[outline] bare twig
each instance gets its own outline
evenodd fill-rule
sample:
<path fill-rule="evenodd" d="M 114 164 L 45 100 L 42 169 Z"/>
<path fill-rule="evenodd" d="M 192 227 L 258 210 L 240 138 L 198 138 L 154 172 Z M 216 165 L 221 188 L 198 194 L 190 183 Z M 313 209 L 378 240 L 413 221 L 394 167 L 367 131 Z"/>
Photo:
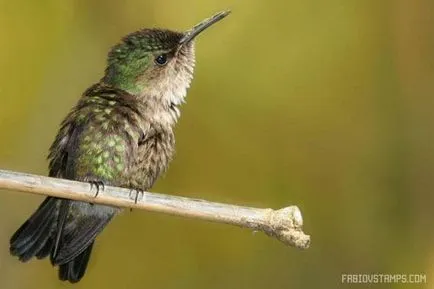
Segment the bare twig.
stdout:
<path fill-rule="evenodd" d="M 0 189 L 7 189 L 44 195 L 121 207 L 135 208 L 181 216 L 229 224 L 264 232 L 270 236 L 275 237 L 287 245 L 305 249 L 309 247 L 310 236 L 303 233 L 302 229 L 303 221 L 301 213 L 297 206 L 291 206 L 278 210 L 253 208 L 205 201 L 201 200 L 169 195 L 145 192 L 136 202 L 131 195 L 131 190 L 122 188 L 106 186 L 103 192 L 95 198 L 95 193 L 91 191 L 88 183 L 67 180 L 8 171 L 0 169 Z"/>

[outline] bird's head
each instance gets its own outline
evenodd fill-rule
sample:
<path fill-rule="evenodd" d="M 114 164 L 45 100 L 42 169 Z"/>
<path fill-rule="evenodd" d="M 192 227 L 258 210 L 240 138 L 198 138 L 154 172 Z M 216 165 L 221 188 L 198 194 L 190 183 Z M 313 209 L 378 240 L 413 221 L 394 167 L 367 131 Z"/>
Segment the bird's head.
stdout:
<path fill-rule="evenodd" d="M 186 32 L 178 32 L 162 29 L 144 29 L 125 36 L 120 43 L 113 47 L 108 56 L 108 65 L 102 82 L 124 90 L 139 97 L 148 98 L 153 98 L 167 105 L 177 105 L 181 103 L 186 95 L 186 91 L 193 77 L 193 71 L 195 63 L 194 40 L 197 35 L 229 14 L 229 11 L 224 11 L 216 14 L 210 18 L 203 21 Z"/>

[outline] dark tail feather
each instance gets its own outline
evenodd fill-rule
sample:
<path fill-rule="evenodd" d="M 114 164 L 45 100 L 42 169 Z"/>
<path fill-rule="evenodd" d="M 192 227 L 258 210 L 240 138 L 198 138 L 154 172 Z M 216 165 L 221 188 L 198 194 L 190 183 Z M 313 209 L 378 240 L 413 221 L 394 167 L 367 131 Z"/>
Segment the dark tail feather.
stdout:
<path fill-rule="evenodd" d="M 45 245 L 46 246 L 43 246 L 36 256 L 38 259 L 42 259 L 48 257 L 50 254 L 54 246 L 54 238 L 51 236 L 47 241 Z"/>
<path fill-rule="evenodd" d="M 92 249 L 94 242 L 92 242 L 89 247 L 88 247 L 81 253 L 71 261 L 65 264 L 59 265 L 59 279 L 63 281 L 68 281 L 72 283 L 75 283 L 81 280 L 86 270 Z"/>
<path fill-rule="evenodd" d="M 73 283 L 78 282 L 84 276 L 94 242 L 96 237 L 119 209 L 100 205 L 93 205 L 82 202 L 73 202 L 69 200 L 64 200 L 56 198 L 48 197 L 43 202 L 33 214 L 15 233 L 10 240 L 10 253 L 18 257 L 20 261 L 26 262 L 33 257 L 40 259 L 50 256 L 51 261 L 54 266 L 59 266 L 59 278 Z M 71 211 L 76 214 L 73 218 L 69 219 Z"/>
<path fill-rule="evenodd" d="M 54 228 L 56 221 L 56 205 L 57 200 L 48 196 L 28 220 L 15 232 L 10 241 L 10 253 L 13 255 L 18 257 L 22 262 L 26 262 L 34 256 L 42 256 L 43 253 L 51 250 L 53 244 L 49 240 Z"/>

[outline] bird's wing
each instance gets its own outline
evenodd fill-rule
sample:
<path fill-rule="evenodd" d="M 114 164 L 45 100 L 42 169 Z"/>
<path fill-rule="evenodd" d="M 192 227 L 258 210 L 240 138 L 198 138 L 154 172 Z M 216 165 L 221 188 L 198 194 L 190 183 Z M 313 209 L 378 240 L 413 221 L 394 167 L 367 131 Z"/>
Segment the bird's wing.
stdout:
<path fill-rule="evenodd" d="M 91 95 L 85 95 L 62 124 L 61 129 L 50 151 L 50 175 L 52 176 L 83 181 L 99 182 L 112 185 L 120 185 L 133 163 L 137 149 L 139 137 L 143 134 L 138 123 L 139 111 L 135 106 L 134 100 L 127 94 L 120 94 L 115 91 L 103 90 L 95 92 Z M 75 258 L 92 243 L 96 236 L 112 218 L 117 209 L 111 207 L 67 200 L 62 200 L 58 213 L 57 232 L 54 250 L 51 257 L 54 265 L 64 264 Z"/>

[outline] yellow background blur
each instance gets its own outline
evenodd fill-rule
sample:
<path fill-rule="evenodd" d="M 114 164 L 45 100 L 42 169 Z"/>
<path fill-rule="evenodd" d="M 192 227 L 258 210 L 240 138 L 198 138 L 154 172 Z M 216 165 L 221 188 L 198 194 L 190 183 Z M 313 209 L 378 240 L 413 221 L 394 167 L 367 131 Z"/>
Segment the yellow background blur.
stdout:
<path fill-rule="evenodd" d="M 41 197 L 2 190 L 0 196 L 0 288 L 163 288 L 363 288 L 367 285 L 341 284 L 341 273 L 382 273 L 427 274 L 427 284 L 382 284 L 372 288 L 433 288 L 434 280 L 434 112 L 434 0 L 356 1 L 342 0 L 320 1 L 252 1 L 133 0 L 123 1 L 94 0 L 60 1 L 0 0 L 0 168 L 47 175 L 46 155 L 60 122 L 85 89 L 102 77 L 107 52 L 123 35 L 144 27 L 161 27 L 184 30 L 217 11 L 230 8 L 234 13 L 198 38 L 197 45 L 197 65 L 193 82 L 177 128 L 177 155 L 166 176 L 158 182 L 153 191 L 252 206 L 277 208 L 296 203 L 303 212 L 306 232 L 312 234 L 311 249 L 304 251 L 290 248 L 263 235 L 229 226 L 138 211 L 117 217 L 99 238 L 83 281 L 73 286 L 57 281 L 57 273 L 47 260 L 22 264 L 8 254 L 9 237 L 41 201 Z"/>

